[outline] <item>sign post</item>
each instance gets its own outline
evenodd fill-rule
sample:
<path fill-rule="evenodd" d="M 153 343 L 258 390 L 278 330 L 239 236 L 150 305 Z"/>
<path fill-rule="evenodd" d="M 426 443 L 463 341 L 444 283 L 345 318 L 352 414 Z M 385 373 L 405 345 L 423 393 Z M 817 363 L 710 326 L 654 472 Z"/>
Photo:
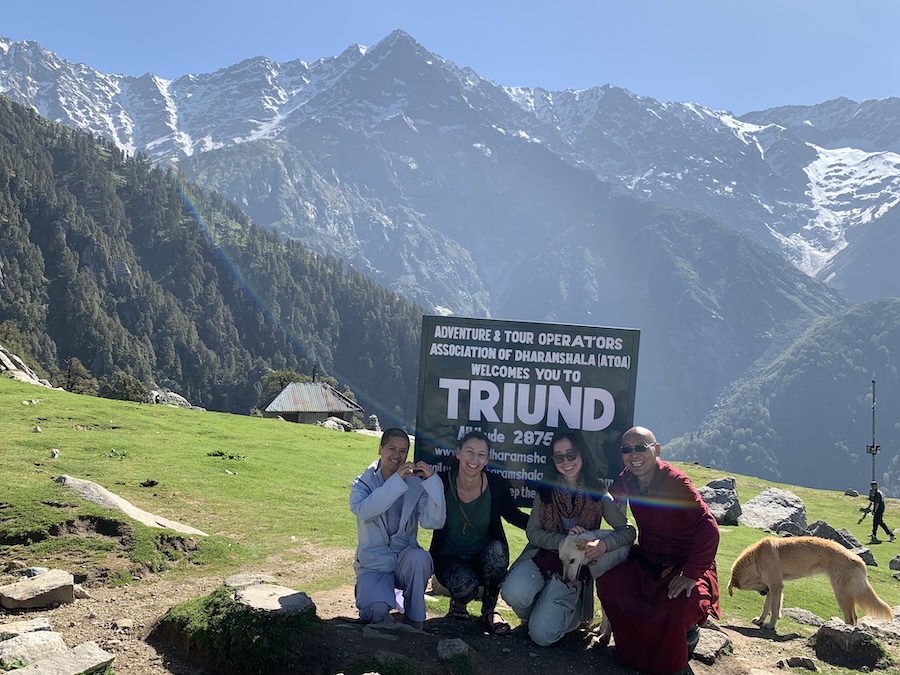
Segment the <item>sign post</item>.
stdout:
<path fill-rule="evenodd" d="M 514 496 L 520 504 L 529 504 L 534 492 L 527 486 L 542 480 L 554 433 L 570 430 L 581 432 L 603 479 L 612 479 L 623 467 L 618 449 L 622 433 L 632 426 L 640 331 L 631 329 L 424 315 L 419 377 L 415 455 L 441 469 L 448 468 L 458 440 L 472 429 L 479 429 L 489 436 L 493 446 L 488 469 L 503 474 L 512 484 Z"/>

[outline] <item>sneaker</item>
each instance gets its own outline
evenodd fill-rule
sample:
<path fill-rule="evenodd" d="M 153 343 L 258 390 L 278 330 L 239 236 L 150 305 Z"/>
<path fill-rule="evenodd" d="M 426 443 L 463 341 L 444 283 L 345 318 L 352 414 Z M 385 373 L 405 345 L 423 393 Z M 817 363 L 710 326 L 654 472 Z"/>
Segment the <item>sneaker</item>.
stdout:
<path fill-rule="evenodd" d="M 896 538 L 897 537 L 893 534 L 891 534 L 889 540 L 890 542 L 894 542 Z"/>
<path fill-rule="evenodd" d="M 880 544 L 881 542 L 877 537 L 873 536 L 872 536 L 869 542 L 869 543 L 874 544 Z"/>

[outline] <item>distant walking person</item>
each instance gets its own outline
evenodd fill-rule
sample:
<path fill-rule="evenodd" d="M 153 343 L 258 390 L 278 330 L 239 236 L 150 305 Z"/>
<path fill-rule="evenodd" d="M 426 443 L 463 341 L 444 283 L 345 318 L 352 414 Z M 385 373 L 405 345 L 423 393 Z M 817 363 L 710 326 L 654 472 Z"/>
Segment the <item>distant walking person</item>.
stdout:
<path fill-rule="evenodd" d="M 870 543 L 881 543 L 877 536 L 877 532 L 879 525 L 889 537 L 889 541 L 893 542 L 897 538 L 884 522 L 883 517 L 885 509 L 885 504 L 882 492 L 878 488 L 878 482 L 872 481 L 870 485 L 869 499 L 870 503 L 870 508 L 873 514 L 873 523 Z"/>

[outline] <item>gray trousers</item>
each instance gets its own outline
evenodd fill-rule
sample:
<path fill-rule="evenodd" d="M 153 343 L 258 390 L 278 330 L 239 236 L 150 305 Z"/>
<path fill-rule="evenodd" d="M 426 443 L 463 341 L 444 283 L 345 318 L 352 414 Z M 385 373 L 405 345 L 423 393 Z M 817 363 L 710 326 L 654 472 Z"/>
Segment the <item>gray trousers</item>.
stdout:
<path fill-rule="evenodd" d="M 382 572 L 363 568 L 357 569 L 356 594 L 356 604 L 361 620 L 370 623 L 383 623 L 394 622 L 389 612 L 394 608 L 403 612 L 407 621 L 422 622 L 427 618 L 424 597 L 427 584 L 433 572 L 432 558 L 427 551 L 417 546 L 409 546 L 398 554 L 396 569 L 392 572 Z M 402 591 L 402 605 L 398 605 L 395 589 Z"/>
<path fill-rule="evenodd" d="M 532 560 L 522 560 L 515 564 L 510 570 L 501 587 L 501 596 L 521 620 L 528 622 L 529 636 L 536 645 L 545 646 L 553 644 L 566 634 L 580 626 L 580 617 L 577 610 L 583 582 L 568 585 L 554 574 L 549 580 L 545 580 L 540 570 Z"/>

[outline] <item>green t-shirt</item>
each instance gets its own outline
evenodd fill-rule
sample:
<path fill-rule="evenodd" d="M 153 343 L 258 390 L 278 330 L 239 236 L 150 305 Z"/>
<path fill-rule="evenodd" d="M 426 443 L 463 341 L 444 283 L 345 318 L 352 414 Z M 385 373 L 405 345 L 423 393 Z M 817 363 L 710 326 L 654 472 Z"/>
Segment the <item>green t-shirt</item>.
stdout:
<path fill-rule="evenodd" d="M 447 491 L 447 517 L 446 521 L 447 535 L 439 553 L 441 555 L 471 555 L 484 549 L 488 542 L 487 535 L 490 522 L 491 500 L 490 490 L 486 489 L 479 497 L 469 503 L 463 503 L 458 500 L 455 490 L 451 487 Z M 456 479 L 451 476 L 451 481 Z"/>

